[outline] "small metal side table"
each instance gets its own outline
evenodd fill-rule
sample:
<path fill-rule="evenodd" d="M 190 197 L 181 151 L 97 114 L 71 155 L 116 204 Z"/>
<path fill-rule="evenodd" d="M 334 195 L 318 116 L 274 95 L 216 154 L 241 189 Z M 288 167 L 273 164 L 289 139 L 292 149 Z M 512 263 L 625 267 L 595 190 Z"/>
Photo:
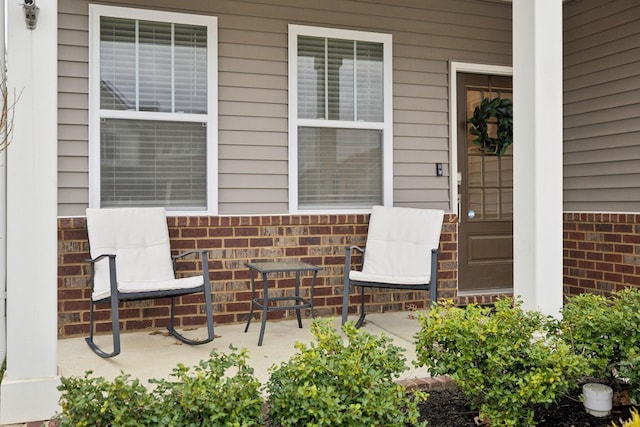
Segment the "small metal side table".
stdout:
<path fill-rule="evenodd" d="M 251 306 L 248 321 L 244 332 L 246 333 L 252 320 L 254 307 L 256 307 L 262 310 L 261 326 L 258 343 L 258 347 L 262 345 L 267 317 L 267 313 L 271 311 L 284 310 L 296 310 L 297 319 L 299 328 L 302 328 L 301 314 L 300 310 L 306 308 L 310 308 L 312 317 L 315 317 L 313 302 L 313 296 L 315 281 L 318 272 L 321 268 L 314 265 L 299 261 L 282 261 L 278 262 L 250 262 L 244 264 L 249 268 L 251 279 Z M 295 296 L 268 297 L 268 281 L 267 276 L 271 273 L 295 273 Z M 308 300 L 300 296 L 300 280 L 301 272 L 311 271 L 313 275 L 311 280 L 310 295 Z M 255 272 L 262 274 L 263 288 L 263 293 L 261 298 L 256 298 Z M 290 301 L 294 304 L 288 305 L 278 305 L 270 306 L 271 301 Z"/>

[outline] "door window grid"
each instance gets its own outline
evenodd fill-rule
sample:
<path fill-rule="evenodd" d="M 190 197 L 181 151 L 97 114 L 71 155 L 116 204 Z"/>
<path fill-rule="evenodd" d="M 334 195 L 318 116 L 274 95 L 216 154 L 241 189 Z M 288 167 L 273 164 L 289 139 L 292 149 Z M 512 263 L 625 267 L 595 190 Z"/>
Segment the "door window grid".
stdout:
<path fill-rule="evenodd" d="M 471 124 L 466 124 L 468 145 L 467 149 L 468 173 L 467 198 L 468 210 L 475 212 L 473 218 L 467 218 L 471 221 L 505 219 L 513 219 L 513 183 L 512 179 L 513 165 L 513 157 L 512 145 L 503 156 L 488 155 L 483 152 L 471 141 L 476 137 L 470 134 Z M 497 96 L 503 98 L 511 98 L 512 94 L 510 90 L 505 90 L 498 88 L 492 88 L 488 91 L 484 88 L 467 87 L 467 117 L 471 116 L 474 110 L 484 98 L 493 98 Z M 494 132 L 498 125 L 493 125 Z"/>

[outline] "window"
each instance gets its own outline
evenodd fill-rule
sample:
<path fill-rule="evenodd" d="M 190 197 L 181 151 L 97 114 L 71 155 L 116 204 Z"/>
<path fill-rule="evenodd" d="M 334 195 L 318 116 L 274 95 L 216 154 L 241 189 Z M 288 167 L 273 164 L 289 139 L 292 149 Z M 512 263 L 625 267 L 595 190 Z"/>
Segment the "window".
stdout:
<path fill-rule="evenodd" d="M 390 204 L 392 191 L 392 116 L 391 35 L 291 25 L 289 29 L 289 98 L 290 204 L 293 210 L 334 210 L 367 209 L 376 204 Z"/>
<path fill-rule="evenodd" d="M 114 7 L 90 5 L 90 205 L 102 207 L 140 206 L 161 206 L 174 211 L 211 211 L 216 202 L 217 126 L 217 62 L 216 17 Z"/>

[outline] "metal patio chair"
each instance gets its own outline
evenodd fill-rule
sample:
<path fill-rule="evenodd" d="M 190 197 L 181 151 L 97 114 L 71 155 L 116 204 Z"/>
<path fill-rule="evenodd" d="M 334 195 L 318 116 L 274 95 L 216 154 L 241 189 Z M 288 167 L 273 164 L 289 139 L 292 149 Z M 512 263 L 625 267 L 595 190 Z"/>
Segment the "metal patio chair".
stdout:
<path fill-rule="evenodd" d="M 209 342 L 214 339 L 211 294 L 208 266 L 207 250 L 189 251 L 172 257 L 165 208 L 130 208 L 96 209 L 88 208 L 86 212 L 87 216 L 87 226 L 91 256 L 90 265 L 91 302 L 90 307 L 90 336 L 85 339 L 90 347 L 99 357 L 107 358 L 120 354 L 119 303 L 123 301 L 162 298 L 171 298 L 170 325 L 167 327 L 171 334 L 184 343 L 195 345 Z M 175 311 L 175 298 L 179 296 L 203 292 L 207 322 L 208 335 L 206 339 L 196 340 L 188 339 L 174 329 Z M 113 351 L 108 353 L 99 348 L 94 341 L 94 307 L 99 304 L 110 304 L 112 325 Z M 176 266 L 177 260 L 193 253 L 199 253 L 202 266 L 202 274 L 190 277 L 176 278 Z"/>
<path fill-rule="evenodd" d="M 429 291 L 431 305 L 437 300 L 438 249 L 444 214 L 442 210 L 373 206 L 370 218 L 366 246 L 366 250 L 357 246 L 346 246 L 342 317 L 342 325 L 347 321 L 351 286 L 361 287 L 361 299 L 360 316 L 355 326 L 360 327 L 365 320 L 365 288 L 385 288 L 420 291 Z M 363 254 L 362 270 L 352 270 L 352 255 L 355 251 Z"/>

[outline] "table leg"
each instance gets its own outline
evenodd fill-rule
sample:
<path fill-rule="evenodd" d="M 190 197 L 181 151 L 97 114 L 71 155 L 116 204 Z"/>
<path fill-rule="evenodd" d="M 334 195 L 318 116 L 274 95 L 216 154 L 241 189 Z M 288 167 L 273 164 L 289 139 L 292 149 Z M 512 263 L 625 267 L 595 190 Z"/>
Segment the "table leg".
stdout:
<path fill-rule="evenodd" d="M 300 302 L 298 298 L 300 297 L 299 291 L 300 287 L 300 271 L 296 271 L 295 288 L 295 292 L 296 300 L 295 302 L 296 306 L 300 304 Z M 302 328 L 302 325 L 300 308 L 296 308 L 296 314 L 298 322 L 299 328 Z"/>
<path fill-rule="evenodd" d="M 314 302 L 314 288 L 317 274 L 317 270 L 314 270 L 313 273 L 312 280 L 311 278 L 310 295 L 309 301 L 311 312 L 311 317 L 315 319 Z"/>
<path fill-rule="evenodd" d="M 253 315 L 254 306 L 255 300 L 255 288 L 254 271 L 250 269 L 251 281 L 251 298 L 250 311 L 247 323 L 244 331 L 245 333 L 247 332 L 251 322 Z"/>
<path fill-rule="evenodd" d="M 268 284 L 267 273 L 263 273 L 263 299 L 262 297 L 263 306 L 261 324 L 260 334 L 259 335 L 258 346 L 262 346 L 263 338 L 266 325 L 268 309 L 269 302 L 268 295 Z"/>

